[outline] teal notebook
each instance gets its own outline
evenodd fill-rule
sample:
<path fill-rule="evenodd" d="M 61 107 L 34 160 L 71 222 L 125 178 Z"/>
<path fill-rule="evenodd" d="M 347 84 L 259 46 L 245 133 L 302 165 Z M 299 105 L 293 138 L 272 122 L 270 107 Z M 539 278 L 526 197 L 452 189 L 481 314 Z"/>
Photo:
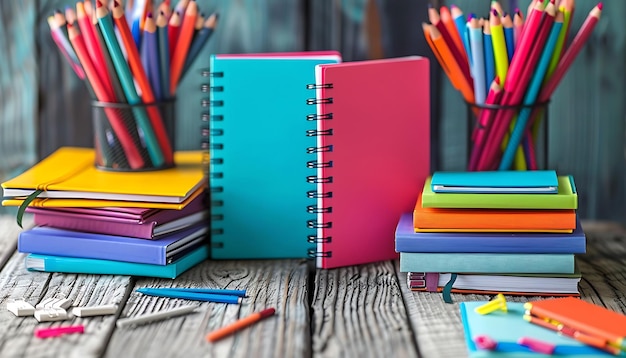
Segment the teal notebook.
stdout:
<path fill-rule="evenodd" d="M 169 278 L 173 279 L 208 258 L 209 251 L 207 245 L 203 245 L 198 248 L 193 250 L 173 263 L 165 265 L 148 264 L 107 260 L 34 254 L 27 255 L 25 261 L 26 268 L 31 271 L 91 274 L 126 275 L 165 278 Z"/>
<path fill-rule="evenodd" d="M 557 173 L 553 170 L 548 170 L 526 171 L 516 170 L 514 171 L 487 171 L 445 172 L 441 171 L 433 173 L 431 184 L 432 191 L 436 193 L 536 193 L 557 193 L 558 189 Z"/>
<path fill-rule="evenodd" d="M 575 261 L 574 254 L 529 254 L 507 253 L 422 253 L 400 252 L 400 272 L 438 272 L 461 273 L 557 273 L 570 274 L 575 272 Z"/>
<path fill-rule="evenodd" d="M 306 151 L 317 146 L 317 134 L 310 129 L 316 126 L 306 116 L 315 113 L 315 108 L 306 102 L 312 95 L 306 84 L 315 84 L 315 65 L 341 62 L 339 53 L 331 51 L 272 54 L 212 55 L 210 59 L 210 83 L 211 91 L 209 123 L 209 184 L 211 188 L 211 258 L 220 259 L 307 258 L 310 251 L 315 252 L 315 243 L 304 238 L 316 236 L 316 228 L 306 226 L 316 203 L 316 198 L 305 193 L 315 191 L 317 183 L 307 179 L 312 173 L 307 164 L 312 158 Z"/>
<path fill-rule="evenodd" d="M 578 199 L 573 177 L 571 176 L 558 176 L 558 191 L 556 194 L 504 193 L 437 193 L 432 190 L 432 177 L 427 179 L 423 188 L 422 195 L 422 206 L 434 208 L 460 208 L 483 209 L 577 209 Z"/>
<path fill-rule="evenodd" d="M 486 358 L 499 357 L 552 357 L 548 355 L 536 353 L 527 347 L 517 343 L 521 337 L 533 338 L 551 344 L 555 346 L 554 357 L 610 357 L 611 355 L 570 338 L 556 333 L 556 332 L 525 321 L 523 317 L 525 311 L 523 307 L 524 303 L 516 302 L 507 302 L 507 312 L 497 311 L 484 315 L 477 314 L 473 309 L 487 303 L 483 301 L 460 302 L 460 312 L 469 356 L 473 358 L 482 357 Z M 475 341 L 478 336 L 487 336 L 497 343 L 494 350 L 481 349 Z"/>

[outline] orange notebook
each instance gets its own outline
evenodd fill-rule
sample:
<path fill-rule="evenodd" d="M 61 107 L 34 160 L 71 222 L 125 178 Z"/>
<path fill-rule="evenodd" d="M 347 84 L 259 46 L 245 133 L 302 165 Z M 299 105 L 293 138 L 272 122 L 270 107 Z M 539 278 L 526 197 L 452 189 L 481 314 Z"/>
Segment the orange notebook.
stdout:
<path fill-rule="evenodd" d="M 526 232 L 548 232 L 571 233 L 576 227 L 576 210 L 530 209 L 461 209 L 439 208 L 422 208 L 422 198 L 419 194 L 413 213 L 413 223 L 416 232 Z"/>
<path fill-rule="evenodd" d="M 626 316 L 595 304 L 571 297 L 527 302 L 524 306 L 530 316 L 525 318 L 532 322 L 560 332 L 585 343 L 601 348 L 615 354 L 626 351 Z M 552 328 L 544 323 L 551 320 Z"/>

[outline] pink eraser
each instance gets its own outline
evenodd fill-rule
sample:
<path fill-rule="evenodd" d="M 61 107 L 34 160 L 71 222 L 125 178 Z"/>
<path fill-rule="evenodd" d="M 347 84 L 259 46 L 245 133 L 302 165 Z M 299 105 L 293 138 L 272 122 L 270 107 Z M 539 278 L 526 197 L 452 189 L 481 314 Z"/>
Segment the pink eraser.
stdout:
<path fill-rule="evenodd" d="M 481 349 L 488 350 L 493 350 L 497 347 L 497 342 L 493 340 L 493 339 L 486 335 L 479 335 L 474 338 L 474 341 L 477 347 Z"/>

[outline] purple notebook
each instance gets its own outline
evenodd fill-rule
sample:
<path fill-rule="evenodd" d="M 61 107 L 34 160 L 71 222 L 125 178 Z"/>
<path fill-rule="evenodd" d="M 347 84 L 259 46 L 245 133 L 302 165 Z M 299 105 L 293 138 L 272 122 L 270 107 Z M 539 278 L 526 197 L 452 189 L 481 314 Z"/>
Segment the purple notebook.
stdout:
<path fill-rule="evenodd" d="M 116 207 L 98 208 L 51 208 L 27 207 L 27 212 L 34 214 L 34 221 L 36 225 L 70 230 L 147 239 L 157 239 L 163 236 L 189 227 L 202 222 L 208 222 L 209 214 L 204 202 L 202 194 L 193 200 L 181 210 L 167 209 L 121 208 Z"/>

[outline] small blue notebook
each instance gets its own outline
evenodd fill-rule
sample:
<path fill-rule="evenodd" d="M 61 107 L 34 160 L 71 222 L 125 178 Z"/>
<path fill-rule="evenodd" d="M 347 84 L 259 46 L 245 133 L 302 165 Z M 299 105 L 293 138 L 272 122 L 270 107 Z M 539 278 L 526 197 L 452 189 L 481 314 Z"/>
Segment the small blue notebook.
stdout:
<path fill-rule="evenodd" d="M 516 302 L 507 302 L 507 312 L 497 311 L 484 315 L 476 313 L 475 308 L 487 303 L 483 301 L 460 302 L 460 310 L 469 356 L 473 358 L 482 357 L 488 358 L 495 357 L 551 357 L 547 355 L 537 353 L 524 346 L 517 343 L 518 339 L 522 337 L 532 338 L 555 345 L 554 357 L 610 357 L 611 355 L 553 331 L 528 322 L 523 318 L 525 310 L 523 307 L 524 303 Z M 478 348 L 475 342 L 476 336 L 485 335 L 498 343 L 494 350 L 489 350 Z"/>
<path fill-rule="evenodd" d="M 576 229 L 571 233 L 559 233 L 489 232 L 414 232 L 412 213 L 404 213 L 398 223 L 395 234 L 395 247 L 397 252 L 429 252 L 486 253 L 556 253 L 569 254 L 586 252 L 586 237 L 578 218 Z"/>
<path fill-rule="evenodd" d="M 558 193 L 558 181 L 556 172 L 553 170 L 542 170 L 540 171 L 499 171 L 455 172 L 435 172 L 432 177 L 431 184 L 432 191 L 436 193 L 531 193 L 537 194 L 544 193 Z"/>

